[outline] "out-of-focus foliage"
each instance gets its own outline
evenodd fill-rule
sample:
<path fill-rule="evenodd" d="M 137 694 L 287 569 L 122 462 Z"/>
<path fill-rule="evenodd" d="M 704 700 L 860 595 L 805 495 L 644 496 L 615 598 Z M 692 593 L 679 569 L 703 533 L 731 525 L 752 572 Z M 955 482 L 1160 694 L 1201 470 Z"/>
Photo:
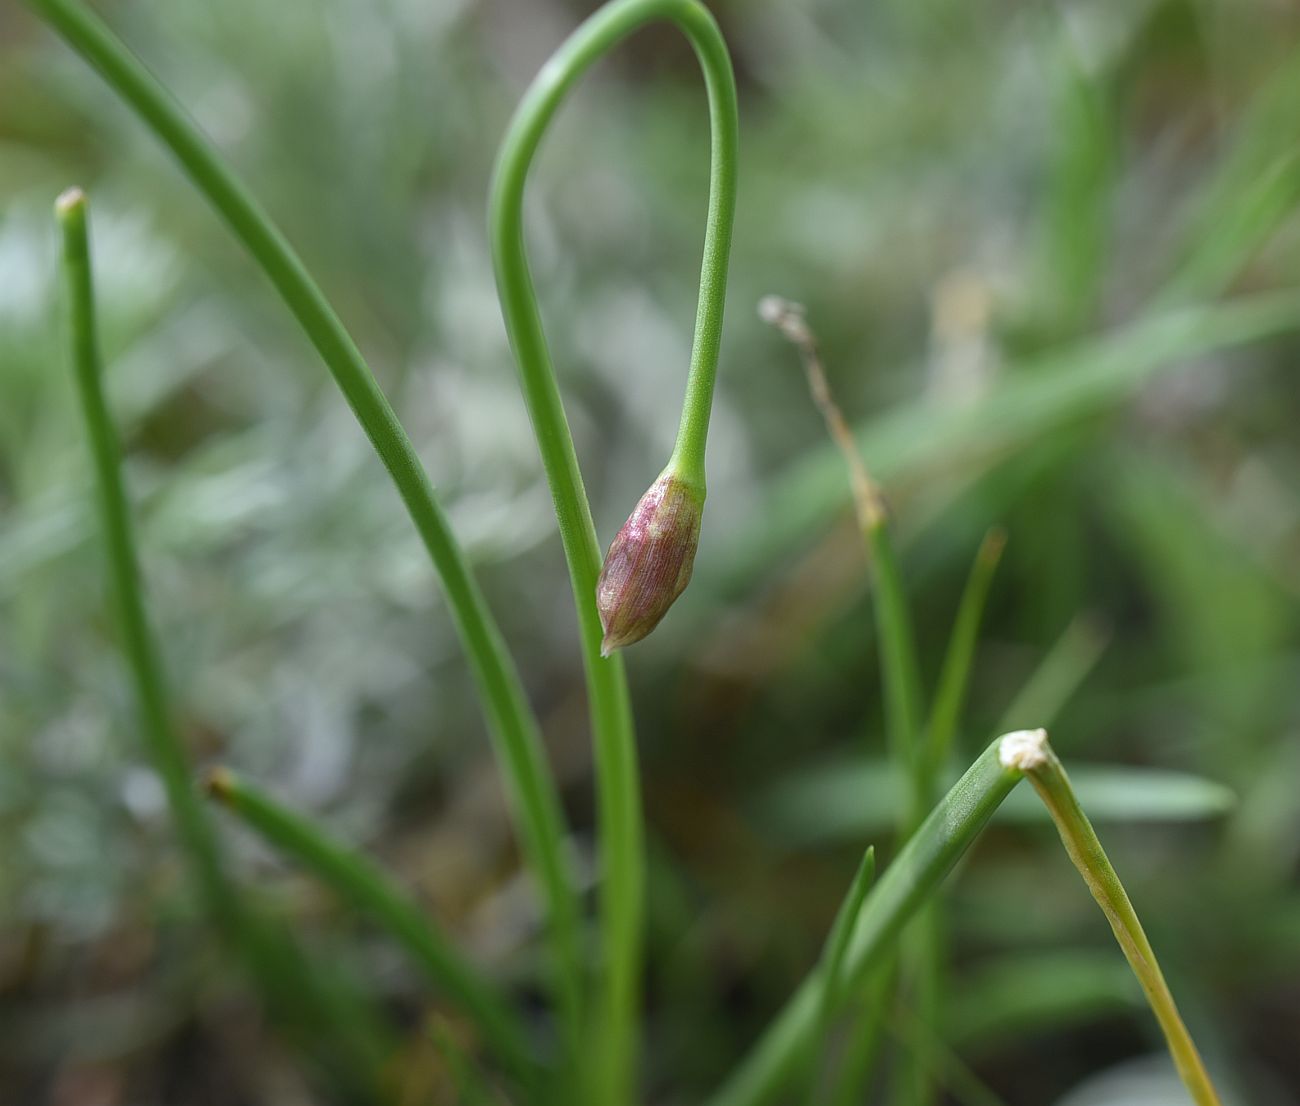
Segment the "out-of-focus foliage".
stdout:
<path fill-rule="evenodd" d="M 1287 1103 L 1300 1087 L 1300 799 L 1300 436 L 1300 218 L 1300 16 L 1267 0 L 1022 4 L 941 0 L 748 0 L 715 5 L 742 83 L 741 190 L 699 566 L 693 586 L 656 634 L 631 652 L 653 857 L 645 1086 L 652 1102 L 692 1102 L 716 1082 L 815 958 L 863 844 L 892 820 L 866 576 L 840 470 L 788 348 L 754 318 L 758 296 L 775 291 L 805 303 L 835 386 L 895 507 L 927 681 L 933 684 L 970 557 L 990 523 L 1008 530 L 957 758 L 966 761 L 998 727 L 1054 719 L 1053 742 L 1094 788 L 1099 824 L 1210 1062 L 1239 1102 Z M 471 953 L 521 990 L 535 977 L 535 904 L 521 880 L 474 694 L 429 566 L 376 460 L 313 355 L 260 277 L 135 119 L 21 5 L 0 6 L 0 1090 L 4 1102 L 324 1102 L 194 919 L 157 781 L 145 765 L 115 633 L 107 614 L 87 461 L 60 339 L 51 199 L 74 181 L 92 193 L 109 392 L 124 438 L 154 619 L 195 761 L 225 760 L 387 861 Z M 482 224 L 494 142 L 526 80 L 589 7 L 544 0 L 118 1 L 100 9 L 192 111 L 285 228 L 359 340 L 426 459 L 540 708 L 584 856 L 590 853 L 589 759 L 572 609 L 548 500 L 499 318 Z M 599 529 L 606 540 L 662 465 L 675 427 L 690 338 L 707 172 L 707 117 L 689 49 L 653 28 L 595 71 L 562 114 L 537 166 L 528 228 L 541 299 Z M 953 889 L 945 1024 L 925 1028 L 941 1076 L 952 1052 L 1011 1104 L 1154 1102 L 1133 1068 L 1075 1085 L 1158 1044 L 1107 930 L 1044 826 L 1017 817 L 994 829 Z M 313 949 L 349 965 L 398 1015 L 410 1101 L 454 1101 L 459 1026 L 424 1032 L 426 998 L 395 954 L 342 908 L 232 832 L 244 878 L 292 913 Z M 895 1036 L 921 1048 L 903 1016 Z"/>

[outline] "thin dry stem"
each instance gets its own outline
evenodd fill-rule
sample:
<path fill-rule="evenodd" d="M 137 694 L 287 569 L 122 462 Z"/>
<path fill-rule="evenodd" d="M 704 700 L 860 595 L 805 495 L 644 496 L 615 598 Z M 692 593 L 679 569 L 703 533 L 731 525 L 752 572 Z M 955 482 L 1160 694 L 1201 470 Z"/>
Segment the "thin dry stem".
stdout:
<path fill-rule="evenodd" d="M 848 424 L 832 395 L 813 332 L 807 323 L 805 307 L 776 295 L 768 295 L 759 301 L 758 312 L 761 319 L 774 327 L 798 350 L 806 372 L 812 397 L 848 467 L 854 504 L 859 523 L 864 531 L 873 529 L 884 521 L 887 513 L 881 489 L 870 476 Z"/>

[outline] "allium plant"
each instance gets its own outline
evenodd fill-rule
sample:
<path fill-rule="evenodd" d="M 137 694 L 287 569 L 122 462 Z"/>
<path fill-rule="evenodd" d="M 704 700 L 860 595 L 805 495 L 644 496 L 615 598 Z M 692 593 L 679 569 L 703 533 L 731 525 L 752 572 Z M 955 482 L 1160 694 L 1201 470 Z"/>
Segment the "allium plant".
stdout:
<path fill-rule="evenodd" d="M 588 688 L 597 777 L 600 848 L 600 949 L 589 965 L 580 940 L 581 911 L 565 858 L 563 816 L 536 722 L 511 657 L 413 448 L 360 352 L 284 237 L 180 107 L 101 21 L 75 0 L 27 0 L 97 70 L 166 146 L 251 255 L 311 340 L 394 481 L 440 577 L 482 699 L 523 849 L 546 907 L 551 1012 L 558 1031 L 548 1040 L 383 871 L 225 769 L 209 775 L 210 795 L 385 928 L 439 993 L 476 1026 L 485 1054 L 518 1101 L 615 1106 L 636 1101 L 644 888 L 643 831 L 631 707 L 621 650 L 652 631 L 687 584 L 703 517 L 705 444 L 718 358 L 736 184 L 737 108 L 731 65 L 716 23 L 698 0 L 613 0 L 583 23 L 542 69 L 509 125 L 491 187 L 491 241 L 503 311 L 553 497 L 574 592 Z M 704 74 L 712 126 L 712 169 L 697 318 L 681 426 L 671 458 L 602 557 L 542 328 L 524 247 L 523 194 L 530 163 L 562 98 L 592 63 L 645 23 L 670 21 L 691 41 Z M 801 350 L 815 398 L 848 462 L 876 591 L 887 730 L 910 787 L 899 852 L 874 884 L 875 853 L 868 848 L 816 967 L 711 1101 L 712 1106 L 754 1106 L 807 1079 L 834 1019 L 880 974 L 919 991 L 942 965 L 941 948 L 922 941 L 889 973 L 904 927 L 931 908 L 942 880 L 1021 777 L 1030 777 L 1143 986 L 1186 1084 L 1199 1106 L 1219 1102 L 1130 904 L 1041 729 L 1011 733 L 993 742 L 943 797 L 937 790 L 966 683 L 981 609 L 1002 538 L 991 537 L 976 560 L 932 710 L 924 716 L 909 614 L 890 537 L 888 511 L 833 401 L 811 332 L 798 307 L 772 299 L 762 314 Z M 289 989 L 311 995 L 287 1016 L 318 1015 L 296 1028 L 355 1074 L 348 1091 L 385 1101 L 383 1035 L 370 1032 L 368 1008 L 327 983 L 328 972 L 306 962 L 287 932 L 253 912 L 222 866 L 217 838 L 190 786 L 191 766 L 170 721 L 162 665 L 147 622 L 116 442 L 102 393 L 85 195 L 74 189 L 60 198 L 72 358 L 92 450 L 113 589 L 138 698 L 144 738 L 158 770 L 206 908 L 272 1001 Z M 929 1093 L 920 1071 L 919 1100 Z"/>

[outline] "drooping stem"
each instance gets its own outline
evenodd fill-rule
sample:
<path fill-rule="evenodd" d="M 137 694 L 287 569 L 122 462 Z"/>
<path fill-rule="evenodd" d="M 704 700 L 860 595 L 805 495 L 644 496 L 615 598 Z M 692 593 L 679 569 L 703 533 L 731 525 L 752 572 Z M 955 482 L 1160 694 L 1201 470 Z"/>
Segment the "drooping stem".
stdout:
<path fill-rule="evenodd" d="M 556 975 L 557 1002 L 572 1045 L 579 1041 L 581 970 L 578 905 L 565 860 L 563 815 L 534 715 L 507 647 L 410 441 L 355 343 L 287 240 L 194 123 L 155 78 L 100 19 L 75 0 L 27 0 L 30 5 L 93 67 L 169 149 L 193 184 L 217 212 L 270 281 L 326 365 L 392 479 L 438 573 L 486 713 L 497 759 L 502 766 L 522 847 L 546 902 Z"/>
<path fill-rule="evenodd" d="M 1043 729 L 1007 735 L 1001 741 L 1000 760 L 1005 766 L 1019 770 L 1027 776 L 1050 813 L 1067 852 L 1109 922 L 1120 947 L 1133 970 L 1162 1029 L 1177 1070 L 1197 1106 L 1221 1106 L 1220 1100 L 1176 1005 L 1145 932 L 1125 890 L 1078 801 L 1066 772 L 1052 749 Z"/>
<path fill-rule="evenodd" d="M 546 63 L 526 93 L 509 126 L 495 166 L 490 198 L 490 235 L 502 309 L 555 506 L 576 604 L 587 681 L 596 763 L 602 880 L 601 902 L 602 968 L 600 992 L 592 1026 L 599 1042 L 590 1052 L 595 1068 L 591 1095 L 604 1106 L 615 1106 L 631 1100 L 641 952 L 644 868 L 640 795 L 632 719 L 622 657 L 601 658 L 602 629 L 595 599 L 602 556 L 542 325 L 523 238 L 523 198 L 530 165 L 548 125 L 566 93 L 592 63 L 641 26 L 666 19 L 687 35 L 704 72 L 712 126 L 712 168 L 699 302 L 683 420 L 672 462 L 680 476 L 704 492 L 704 448 L 720 339 L 735 190 L 737 121 L 734 81 L 726 48 L 712 16 L 695 0 L 614 0 L 585 21 Z"/>

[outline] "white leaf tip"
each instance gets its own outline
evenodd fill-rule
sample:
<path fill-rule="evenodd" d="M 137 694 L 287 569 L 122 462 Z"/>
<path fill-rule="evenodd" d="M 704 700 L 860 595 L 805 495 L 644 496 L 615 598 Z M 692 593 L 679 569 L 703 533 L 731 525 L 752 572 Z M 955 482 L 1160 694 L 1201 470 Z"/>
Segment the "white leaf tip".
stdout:
<path fill-rule="evenodd" d="M 1046 729 L 1040 729 L 1014 731 L 1001 736 L 999 743 L 999 760 L 1004 767 L 1025 772 L 1038 768 L 1047 763 L 1048 756 L 1047 733 Z"/>

